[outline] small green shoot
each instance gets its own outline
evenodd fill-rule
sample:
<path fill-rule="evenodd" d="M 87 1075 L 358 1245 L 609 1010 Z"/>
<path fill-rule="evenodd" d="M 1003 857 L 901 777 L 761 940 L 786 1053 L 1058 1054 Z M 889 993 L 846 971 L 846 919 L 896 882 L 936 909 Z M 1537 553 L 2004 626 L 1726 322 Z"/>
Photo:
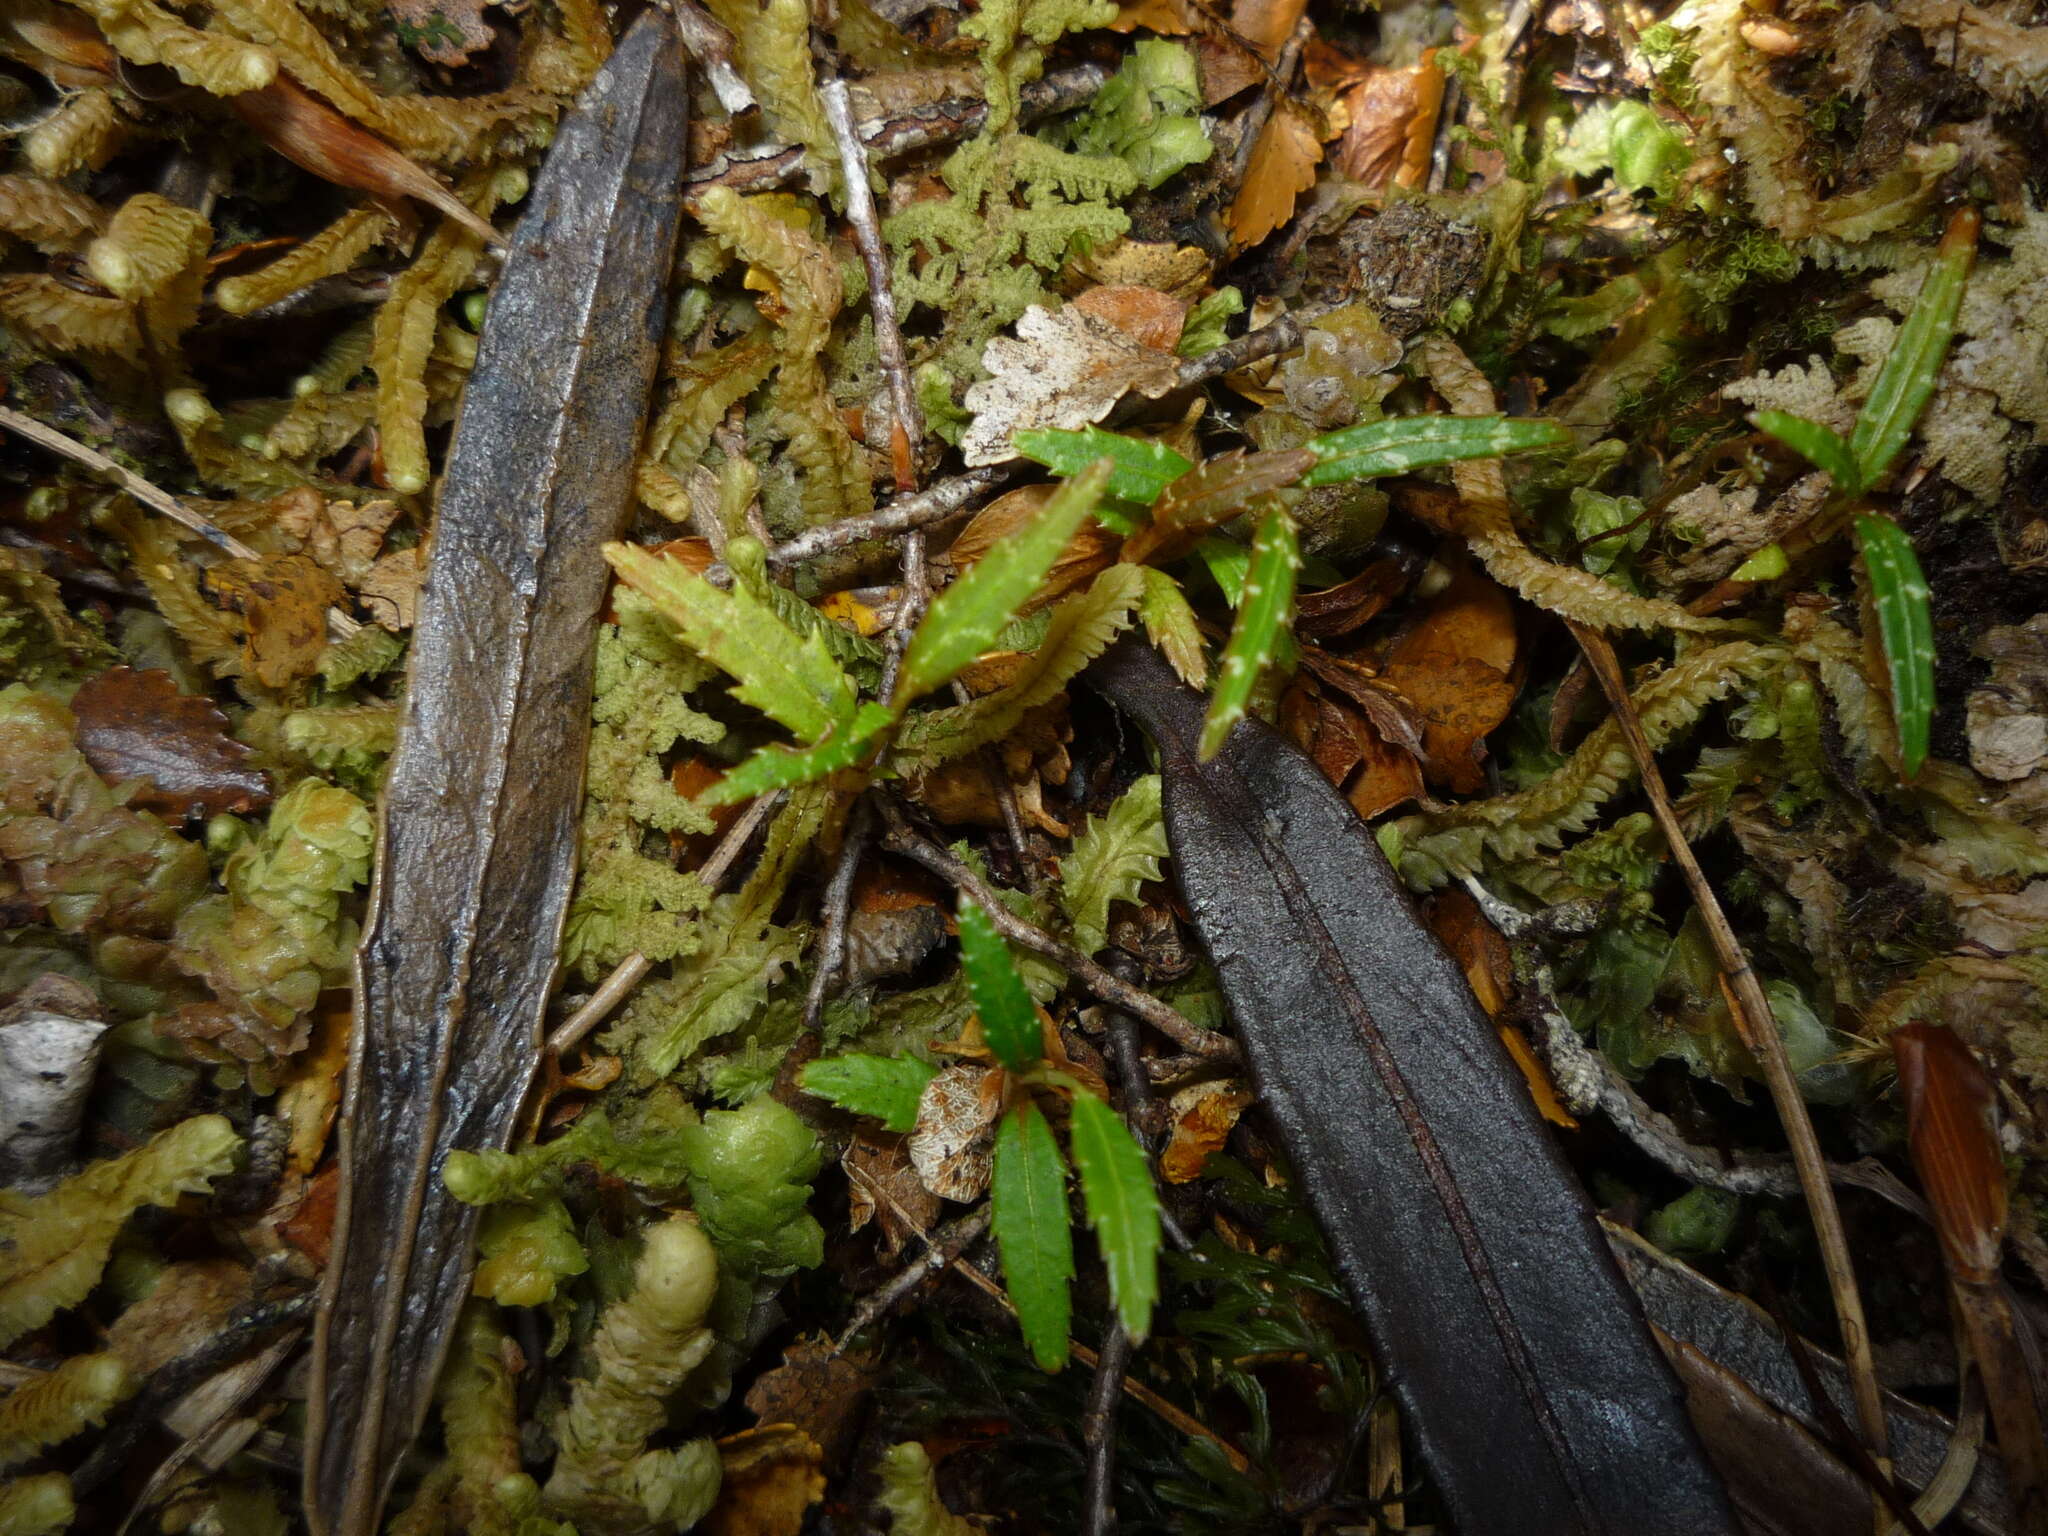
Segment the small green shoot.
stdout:
<path fill-rule="evenodd" d="M 1104 493 L 1121 501 L 1150 505 L 1167 486 L 1196 466 L 1163 443 L 1137 439 L 1091 426 L 1081 430 L 1031 429 L 1018 431 L 1012 440 L 1019 453 L 1064 476 L 1075 476 L 1099 459 L 1108 458 L 1114 466 Z"/>
<path fill-rule="evenodd" d="M 992 644 L 1018 610 L 1036 592 L 1069 540 L 1101 500 L 1114 472 L 1114 462 L 1099 458 L 1066 482 L 1024 530 L 996 546 L 934 600 L 905 652 L 896 699 L 903 704 L 948 682 Z"/>
<path fill-rule="evenodd" d="M 1904 777 L 1914 778 L 1928 755 L 1934 699 L 1934 648 L 1928 586 L 1910 539 L 1890 518 L 1868 513 L 1857 518 L 1856 529 L 1886 658 Z"/>
<path fill-rule="evenodd" d="M 882 741 L 897 718 L 896 712 L 873 702 L 862 704 L 843 729 L 812 747 L 795 749 L 773 745 L 761 748 L 701 794 L 700 803 L 708 807 L 741 802 L 775 790 L 812 782 L 859 763 Z"/>
<path fill-rule="evenodd" d="M 1262 673 L 1271 665 L 1289 631 L 1300 559 L 1294 523 L 1285 509 L 1276 506 L 1265 514 L 1254 537 L 1249 566 L 1234 627 L 1225 648 L 1198 749 L 1205 762 L 1220 750 L 1230 731 L 1246 714 Z"/>
<path fill-rule="evenodd" d="M 1014 961 L 988 914 L 965 896 L 958 903 L 957 913 L 963 969 L 985 1040 L 998 1061 L 1011 1070 L 1025 1069 L 1041 1057 L 1041 1035 L 1037 1012 Z"/>
<path fill-rule="evenodd" d="M 1560 423 L 1538 418 L 1512 418 L 1500 415 L 1472 416 L 1425 415 L 1387 419 L 1315 437 L 1306 445 L 1319 458 L 1300 483 L 1312 487 L 1404 474 L 1422 468 L 1539 449 L 1570 446 L 1571 431 Z"/>
<path fill-rule="evenodd" d="M 879 1119 L 888 1130 L 901 1133 L 914 1129 L 922 1093 L 937 1069 L 913 1055 L 886 1057 L 861 1052 L 813 1060 L 804 1068 L 799 1082 L 805 1091 L 828 1100 L 842 1110 Z"/>

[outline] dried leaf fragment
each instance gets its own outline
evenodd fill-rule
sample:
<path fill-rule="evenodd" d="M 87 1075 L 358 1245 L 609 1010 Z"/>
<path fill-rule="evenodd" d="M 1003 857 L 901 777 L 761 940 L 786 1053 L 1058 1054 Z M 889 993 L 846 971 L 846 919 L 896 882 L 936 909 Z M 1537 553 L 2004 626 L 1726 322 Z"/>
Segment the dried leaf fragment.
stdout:
<path fill-rule="evenodd" d="M 941 1070 L 927 1085 L 920 1104 L 917 1126 L 908 1142 L 910 1159 L 925 1187 L 942 1198 L 964 1203 L 979 1199 L 989 1186 L 994 1124 L 1001 1109 L 1003 1075 L 980 1066 L 958 1065 Z"/>
<path fill-rule="evenodd" d="M 182 693 L 168 672 L 157 670 L 138 671 L 124 666 L 110 669 L 82 685 L 72 700 L 78 747 L 99 774 L 113 784 L 138 778 L 146 784 L 130 803 L 181 815 L 197 810 L 208 814 L 241 813 L 265 807 L 273 797 L 268 776 L 250 764 L 251 749 L 229 735 L 229 719 L 210 699 Z"/>
<path fill-rule="evenodd" d="M 1323 157 L 1323 142 L 1318 122 L 1307 108 L 1285 97 L 1275 105 L 1254 146 L 1243 183 L 1225 219 L 1234 244 L 1240 248 L 1256 247 L 1291 218 L 1299 195 L 1314 184 L 1317 167 Z"/>
<path fill-rule="evenodd" d="M 1033 304 L 1018 322 L 1016 338 L 997 336 L 988 345 L 982 358 L 992 377 L 968 390 L 964 402 L 975 418 L 960 444 L 965 462 L 972 467 L 1000 463 L 1017 456 L 1011 439 L 1017 430 L 1036 428 L 1077 429 L 1101 421 L 1128 392 L 1155 400 L 1177 386 L 1177 361 L 1171 354 L 1138 343 L 1108 322 L 1073 306 L 1054 312 Z"/>
<path fill-rule="evenodd" d="M 210 590 L 225 606 L 242 613 L 247 625 L 243 659 L 250 673 L 267 687 L 279 687 L 315 671 L 327 644 L 326 610 L 345 597 L 340 583 L 308 555 L 271 556 L 253 565 L 239 561 L 211 569 L 205 579 Z"/>

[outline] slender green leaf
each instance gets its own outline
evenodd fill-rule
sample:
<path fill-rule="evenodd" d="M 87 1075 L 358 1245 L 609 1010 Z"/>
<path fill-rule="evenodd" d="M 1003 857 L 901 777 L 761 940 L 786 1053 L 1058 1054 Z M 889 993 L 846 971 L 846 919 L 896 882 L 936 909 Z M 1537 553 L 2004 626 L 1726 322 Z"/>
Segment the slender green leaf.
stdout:
<path fill-rule="evenodd" d="M 1016 432 L 1013 440 L 1018 452 L 1064 476 L 1075 476 L 1099 459 L 1108 458 L 1114 467 L 1105 489 L 1106 496 L 1148 506 L 1168 484 L 1194 467 L 1187 459 L 1162 443 L 1136 439 L 1091 426 L 1081 430 L 1029 429 Z"/>
<path fill-rule="evenodd" d="M 1843 495 L 1859 495 L 1863 486 L 1856 460 L 1849 443 L 1827 426 L 1795 414 L 1779 410 L 1762 410 L 1750 413 L 1749 420 L 1757 428 L 1801 454 L 1817 468 L 1827 472 Z"/>
<path fill-rule="evenodd" d="M 879 704 L 865 702 L 841 729 L 814 746 L 798 749 L 775 746 L 762 748 L 697 797 L 699 805 L 714 806 L 747 800 L 768 792 L 814 781 L 860 762 L 879 742 L 896 719 L 893 711 Z"/>
<path fill-rule="evenodd" d="M 1026 1098 L 1002 1118 L 995 1141 L 991 1190 L 992 1221 L 1008 1293 L 1027 1344 L 1040 1367 L 1053 1372 L 1067 1360 L 1074 1264 L 1066 1186 L 1067 1171 L 1052 1130 L 1035 1104 Z"/>
<path fill-rule="evenodd" d="M 1299 555 L 1294 524 L 1285 510 L 1276 507 L 1263 518 L 1255 536 L 1243 596 L 1229 641 L 1226 646 L 1198 748 L 1203 761 L 1214 756 L 1233 727 L 1245 714 L 1262 673 L 1272 662 L 1288 635 L 1294 604 Z"/>
<path fill-rule="evenodd" d="M 1535 418 L 1511 418 L 1499 415 L 1462 417 L 1439 414 L 1388 419 L 1327 434 L 1307 443 L 1321 461 L 1303 477 L 1302 484 L 1311 487 L 1407 473 L 1423 467 L 1544 448 L 1568 446 L 1572 441 L 1570 431 L 1559 422 Z"/>
<path fill-rule="evenodd" d="M 811 1061 L 803 1070 L 800 1084 L 806 1092 L 824 1098 L 846 1111 L 877 1118 L 891 1131 L 908 1132 L 915 1127 L 921 1095 L 938 1069 L 914 1056 L 884 1056 L 862 1053 L 850 1053 Z"/>
<path fill-rule="evenodd" d="M 1196 551 L 1229 604 L 1235 609 L 1240 603 L 1251 557 L 1250 549 L 1246 545 L 1222 536 L 1211 536 L 1201 541 Z"/>
<path fill-rule="evenodd" d="M 934 600 L 905 652 L 897 697 L 903 704 L 946 683 L 989 647 L 1021 606 L 1038 589 L 1069 540 L 1099 502 L 1111 473 L 1110 463 L 1099 460 L 1065 483 L 1021 532 L 995 546 Z"/>
<path fill-rule="evenodd" d="M 1879 372 L 1851 433 L 1850 445 L 1862 489 L 1875 484 L 1903 448 L 1933 389 L 1952 337 L 1966 282 L 1974 261 L 1982 220 L 1974 208 L 1962 208 L 1952 217 L 1915 302 Z"/>
<path fill-rule="evenodd" d="M 1115 900 L 1136 901 L 1143 881 L 1161 879 L 1161 860 L 1169 853 L 1161 808 L 1162 784 L 1158 774 L 1139 777 L 1103 816 L 1091 817 L 1062 863 L 1060 901 L 1070 920 L 1074 946 L 1090 956 L 1104 945 L 1110 906 Z"/>
<path fill-rule="evenodd" d="M 1026 1067 L 1041 1056 L 1041 1033 L 1036 1010 L 1011 953 L 983 908 L 964 896 L 958 901 L 957 914 L 963 966 L 971 998 L 982 1025 L 983 1037 L 998 1060 L 1011 1069 Z"/>
<path fill-rule="evenodd" d="M 1147 566 L 1144 571 L 1145 587 L 1138 611 L 1151 643 L 1160 650 L 1183 680 L 1193 687 L 1205 687 L 1208 677 L 1208 663 L 1195 611 L 1176 580 L 1165 572 Z"/>
<path fill-rule="evenodd" d="M 1913 778 L 1927 757 L 1934 701 L 1934 648 L 1928 586 L 1909 537 L 1890 518 L 1868 513 L 1857 518 L 1856 525 L 1888 669 L 1904 774 Z"/>
<path fill-rule="evenodd" d="M 1161 1234 L 1159 1203 L 1148 1160 L 1121 1118 L 1107 1103 L 1085 1091 L 1074 1097 L 1069 1137 L 1073 1160 L 1080 1179 L 1090 1226 L 1095 1231 L 1109 1279 L 1111 1296 L 1127 1333 L 1135 1340 L 1145 1339 L 1158 1293 L 1157 1259 Z"/>
<path fill-rule="evenodd" d="M 678 562 L 629 543 L 605 545 L 605 555 L 623 580 L 646 597 L 679 631 L 690 645 L 737 680 L 734 694 L 808 742 L 816 742 L 855 715 L 856 689 L 817 634 L 802 638 L 768 607 L 742 590 L 722 591 Z"/>

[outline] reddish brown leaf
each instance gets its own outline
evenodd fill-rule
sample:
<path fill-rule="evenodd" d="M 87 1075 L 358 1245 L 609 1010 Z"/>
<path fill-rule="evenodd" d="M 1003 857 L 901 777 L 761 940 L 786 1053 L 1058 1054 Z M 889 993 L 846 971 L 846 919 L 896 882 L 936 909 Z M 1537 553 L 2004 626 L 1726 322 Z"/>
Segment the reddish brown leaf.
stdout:
<path fill-rule="evenodd" d="M 331 1162 L 307 1183 L 298 1207 L 278 1227 L 279 1237 L 308 1256 L 317 1267 L 326 1267 L 330 1254 L 339 1185 L 339 1168 Z"/>
<path fill-rule="evenodd" d="M 1378 69 L 1348 91 L 1343 100 L 1350 120 L 1334 156 L 1336 168 L 1346 177 L 1379 189 L 1391 184 L 1405 189 L 1419 188 L 1426 181 L 1446 81 L 1431 52 L 1409 69 Z"/>
<path fill-rule="evenodd" d="M 72 701 L 78 746 L 97 772 L 112 783 L 138 778 L 147 782 L 132 803 L 180 816 L 195 810 L 211 814 L 248 812 L 269 804 L 273 791 L 267 775 L 249 764 L 251 749 L 231 737 L 228 718 L 208 698 L 182 693 L 167 671 L 137 671 L 121 665 L 81 685 Z"/>
<path fill-rule="evenodd" d="M 1258 245 L 1292 217 L 1298 196 L 1313 185 L 1324 148 L 1316 116 L 1294 100 L 1285 97 L 1277 103 L 1254 146 L 1245 177 L 1225 220 L 1235 246 L 1244 250 Z"/>
<path fill-rule="evenodd" d="M 1209 1156 L 1222 1149 L 1244 1108 L 1254 1101 L 1254 1096 L 1244 1081 L 1225 1079 L 1197 1083 L 1175 1093 L 1171 1101 L 1173 1120 L 1169 1139 L 1160 1156 L 1160 1174 L 1168 1183 L 1185 1184 L 1199 1177 Z"/>
<path fill-rule="evenodd" d="M 1185 301 L 1151 287 L 1127 283 L 1105 285 L 1086 290 L 1071 300 L 1074 306 L 1118 328 L 1139 344 L 1170 353 L 1179 341 L 1189 304 Z"/>
<path fill-rule="evenodd" d="M 345 596 L 340 583 L 308 555 L 294 554 L 268 557 L 258 562 L 234 561 L 207 571 L 207 588 L 228 607 L 242 613 L 247 623 L 243 660 L 252 676 L 267 687 L 279 687 L 313 672 L 327 644 L 326 610 Z"/>
<path fill-rule="evenodd" d="M 396 206 L 408 200 L 425 202 L 491 245 L 497 241 L 496 231 L 423 167 L 349 120 L 280 72 L 270 85 L 225 98 L 225 103 L 274 150 L 305 170 L 336 185 L 359 190 Z"/>
<path fill-rule="evenodd" d="M 1306 0 L 1237 0 L 1231 12 L 1232 25 L 1259 53 L 1268 63 L 1276 62 L 1306 9 Z"/>
<path fill-rule="evenodd" d="M 1416 624 L 1395 643 L 1383 672 L 1384 680 L 1414 704 L 1424 723 L 1423 739 L 1431 778 L 1457 793 L 1477 793 L 1484 788 L 1482 740 L 1505 719 L 1520 688 L 1516 676 L 1517 637 L 1513 607 L 1505 591 L 1481 572 L 1465 568 L 1426 607 Z"/>
<path fill-rule="evenodd" d="M 1407 573 L 1399 561 L 1389 558 L 1375 561 L 1357 575 L 1338 586 L 1299 594 L 1297 602 L 1297 632 L 1306 638 L 1327 639 L 1351 633 L 1378 617 L 1406 585 Z"/>
<path fill-rule="evenodd" d="M 828 1459 L 834 1459 L 857 1435 L 871 1389 L 879 1373 L 880 1359 L 874 1354 L 838 1351 L 827 1337 L 801 1339 L 784 1352 L 782 1364 L 762 1375 L 747 1392 L 744 1404 L 760 1424 L 791 1423 L 798 1425 L 823 1447 Z"/>
<path fill-rule="evenodd" d="M 1907 1119 L 1909 1150 L 1950 1265 L 1958 1279 L 1982 1285 L 1996 1278 L 2007 1217 L 2008 1189 L 1997 1127 L 1996 1085 L 1968 1047 L 1948 1028 L 1922 1023 L 1899 1028 L 1891 1037 Z"/>

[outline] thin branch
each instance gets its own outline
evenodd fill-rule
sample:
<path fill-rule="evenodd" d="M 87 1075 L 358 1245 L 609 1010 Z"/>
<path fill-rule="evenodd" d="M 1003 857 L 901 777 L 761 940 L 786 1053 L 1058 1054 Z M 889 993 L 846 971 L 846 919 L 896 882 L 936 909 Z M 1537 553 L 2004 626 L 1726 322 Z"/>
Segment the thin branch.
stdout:
<path fill-rule="evenodd" d="M 237 560 L 260 561 L 258 552 L 113 459 L 15 410 L 0 405 L 0 426 L 107 479 L 142 505 L 169 518 Z M 328 628 L 334 639 L 347 639 L 362 627 L 357 621 L 331 608 L 327 612 Z"/>
<path fill-rule="evenodd" d="M 546 1039 L 544 1054 L 559 1061 L 623 1002 L 651 970 L 653 962 L 637 950 L 619 962 L 591 996 Z M 754 834 L 780 804 L 785 794 L 779 791 L 756 799 L 733 825 L 696 872 L 708 890 L 715 892 Z"/>
<path fill-rule="evenodd" d="M 872 813 L 865 797 L 856 806 L 846 828 L 841 850 L 821 903 L 821 930 L 815 970 L 806 995 L 803 1016 L 805 1032 L 815 1033 L 819 1027 L 822 1010 L 845 963 L 852 887 L 870 836 Z"/>
<path fill-rule="evenodd" d="M 883 845 L 938 875 L 983 908 L 1003 938 L 1055 962 L 1097 999 L 1129 1011 L 1191 1053 L 1212 1059 L 1236 1055 L 1237 1047 L 1228 1037 L 1199 1028 L 1170 1006 L 1118 978 L 1085 955 L 1010 912 L 987 883 L 972 869 L 935 843 L 912 830 L 896 807 L 884 800 L 882 810 L 888 826 Z"/>
<path fill-rule="evenodd" d="M 1107 1536 L 1118 1527 L 1114 1504 L 1115 1436 L 1117 1410 L 1133 1352 L 1132 1340 L 1119 1319 L 1112 1315 L 1105 1332 L 1102 1351 L 1097 1362 L 1082 1423 L 1083 1439 L 1087 1452 L 1087 1470 L 1084 1503 L 1084 1536 Z"/>
<path fill-rule="evenodd" d="M 941 481 L 914 495 L 900 497 L 875 512 L 822 525 L 769 549 L 767 560 L 771 566 L 786 566 L 867 541 L 881 539 L 913 529 L 928 529 L 962 514 L 1026 466 L 1020 461 L 1014 461 L 976 469 Z"/>
<path fill-rule="evenodd" d="M 938 102 L 907 113 L 859 123 L 861 141 L 872 158 L 886 159 L 966 138 L 979 130 L 986 120 L 989 105 L 983 97 L 958 97 Z M 770 190 L 792 184 L 807 175 L 806 150 L 801 146 L 772 144 L 721 156 L 683 178 L 686 205 L 708 188 L 721 185 L 743 193 Z M 1086 64 L 1053 73 L 1022 87 L 1019 115 L 1027 122 L 1070 109 L 1092 98 L 1110 78 L 1111 71 L 1099 64 Z"/>
<path fill-rule="evenodd" d="M 1887 1455 L 1887 1429 L 1869 1332 L 1845 1232 L 1820 1147 L 1770 1006 L 1716 895 L 1697 862 L 1674 809 L 1611 644 L 1598 631 L 1573 623 L 1571 628 L 1609 700 L 1650 802 L 1653 815 L 1683 876 L 1708 934 L 1740 1034 L 1761 1065 L 1791 1149 L 1800 1182 L 1812 1217 L 1830 1287 L 1863 1434 L 1873 1457 L 1881 1464 Z"/>
<path fill-rule="evenodd" d="M 1248 332 L 1197 358 L 1191 359 L 1180 366 L 1177 378 L 1177 388 L 1188 388 L 1201 385 L 1279 353 L 1300 347 L 1302 340 L 1302 324 L 1294 314 L 1281 316 L 1267 325 Z"/>

